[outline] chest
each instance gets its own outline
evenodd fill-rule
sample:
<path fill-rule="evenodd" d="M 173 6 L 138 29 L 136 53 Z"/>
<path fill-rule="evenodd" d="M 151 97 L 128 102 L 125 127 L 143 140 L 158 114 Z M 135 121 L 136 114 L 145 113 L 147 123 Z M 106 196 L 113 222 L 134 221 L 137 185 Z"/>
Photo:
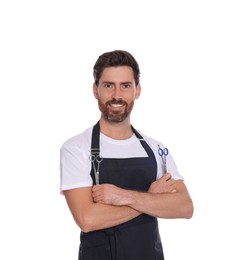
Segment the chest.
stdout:
<path fill-rule="evenodd" d="M 104 158 L 100 165 L 100 169 L 99 174 L 100 184 L 105 183 L 109 183 L 125 189 L 139 190 L 143 191 L 147 191 L 152 182 L 156 180 L 157 174 L 157 168 L 155 163 L 154 158 L 144 157 L 139 157 L 135 158 L 128 158 L 124 159 L 116 158 Z"/>

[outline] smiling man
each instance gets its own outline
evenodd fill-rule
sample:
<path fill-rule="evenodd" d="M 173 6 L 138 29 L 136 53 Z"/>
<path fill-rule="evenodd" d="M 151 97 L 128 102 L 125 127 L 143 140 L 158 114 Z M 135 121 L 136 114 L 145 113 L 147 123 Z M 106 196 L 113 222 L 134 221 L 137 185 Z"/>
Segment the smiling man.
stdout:
<path fill-rule="evenodd" d="M 112 67 L 106 68 L 103 72 L 102 77 L 100 78 L 98 86 L 94 84 L 93 89 L 95 97 L 98 99 L 99 108 L 101 112 L 103 117 L 110 122 L 121 122 L 125 120 L 129 116 L 132 109 L 134 105 L 134 100 L 139 97 L 140 91 L 140 84 L 136 88 L 131 67 L 125 66 L 119 66 L 117 67 Z M 119 81 L 125 79 L 129 81 Z M 125 100 L 123 99 L 125 96 Z M 102 98 L 104 99 L 102 102 Z"/>
<path fill-rule="evenodd" d="M 93 89 L 94 97 L 98 100 L 98 104 L 101 114 L 99 121 L 93 126 L 88 128 L 82 133 L 66 141 L 61 148 L 61 192 L 65 197 L 72 214 L 81 231 L 80 239 L 79 260 L 144 260 L 163 260 L 164 256 L 158 226 L 157 218 L 191 218 L 193 213 L 193 205 L 182 176 L 178 171 L 172 155 L 168 153 L 166 163 L 158 153 L 158 149 L 165 149 L 164 145 L 156 140 L 146 136 L 135 129 L 131 124 L 130 116 L 135 100 L 139 98 L 141 91 L 139 79 L 140 73 L 138 64 L 132 55 L 125 51 L 120 50 L 101 54 L 94 66 L 94 80 Z M 167 172 L 163 172 L 166 167 Z"/>

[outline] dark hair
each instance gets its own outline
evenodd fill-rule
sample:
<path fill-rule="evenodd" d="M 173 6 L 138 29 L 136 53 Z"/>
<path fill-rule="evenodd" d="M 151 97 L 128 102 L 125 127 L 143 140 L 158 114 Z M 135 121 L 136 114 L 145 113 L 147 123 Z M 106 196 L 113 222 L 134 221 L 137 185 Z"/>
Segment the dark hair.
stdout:
<path fill-rule="evenodd" d="M 129 66 L 132 68 L 134 75 L 136 85 L 140 84 L 139 83 L 140 72 L 138 63 L 135 59 L 129 52 L 121 50 L 115 50 L 115 51 L 103 53 L 104 54 L 100 55 L 95 64 L 93 70 L 93 75 L 95 80 L 95 84 L 98 85 L 99 81 L 100 78 L 104 69 L 108 67 L 117 66 Z"/>

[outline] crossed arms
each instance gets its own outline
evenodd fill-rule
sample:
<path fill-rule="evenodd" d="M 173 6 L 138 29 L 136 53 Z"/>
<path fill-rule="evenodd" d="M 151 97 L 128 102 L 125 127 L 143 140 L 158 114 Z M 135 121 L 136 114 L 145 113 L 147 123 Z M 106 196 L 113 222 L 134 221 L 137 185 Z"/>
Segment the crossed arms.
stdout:
<path fill-rule="evenodd" d="M 111 184 L 106 184 L 96 185 L 92 187 L 86 187 L 69 190 L 64 191 L 65 197 L 74 219 L 83 232 L 88 232 L 111 227 L 124 223 L 138 216 L 143 213 L 156 217 L 163 218 L 191 218 L 193 214 L 193 204 L 185 184 L 182 180 L 174 180 L 168 172 L 158 180 L 152 183 L 148 191 L 144 192 L 123 189 Z"/>

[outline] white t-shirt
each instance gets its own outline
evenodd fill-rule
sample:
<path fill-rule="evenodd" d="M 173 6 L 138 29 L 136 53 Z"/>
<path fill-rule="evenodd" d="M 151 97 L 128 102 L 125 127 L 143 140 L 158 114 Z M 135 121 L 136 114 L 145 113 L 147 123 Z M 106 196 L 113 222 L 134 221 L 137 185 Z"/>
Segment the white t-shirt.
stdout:
<path fill-rule="evenodd" d="M 91 146 L 92 131 L 93 127 L 90 127 L 80 134 L 67 140 L 60 149 L 60 169 L 61 179 L 60 192 L 63 193 L 63 190 L 67 190 L 82 187 L 88 187 L 94 185 L 90 175 L 91 169 L 91 162 L 89 158 L 90 154 Z M 134 133 L 131 138 L 124 140 L 116 140 L 108 137 L 101 133 L 100 134 L 100 155 L 104 158 L 121 158 L 146 157 L 149 156 Z M 158 154 L 158 145 L 164 149 L 164 145 L 153 139 L 146 136 L 140 132 L 140 133 L 153 151 L 157 161 L 158 168 L 158 172 L 156 172 L 156 179 L 160 178 L 164 173 L 162 159 Z M 178 171 L 177 167 L 170 153 L 167 156 L 167 171 L 171 173 L 174 179 L 183 179 L 183 178 Z"/>

